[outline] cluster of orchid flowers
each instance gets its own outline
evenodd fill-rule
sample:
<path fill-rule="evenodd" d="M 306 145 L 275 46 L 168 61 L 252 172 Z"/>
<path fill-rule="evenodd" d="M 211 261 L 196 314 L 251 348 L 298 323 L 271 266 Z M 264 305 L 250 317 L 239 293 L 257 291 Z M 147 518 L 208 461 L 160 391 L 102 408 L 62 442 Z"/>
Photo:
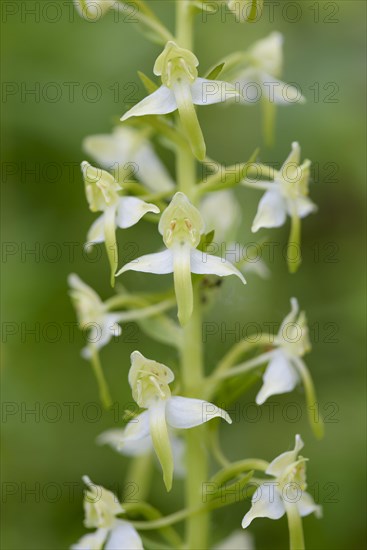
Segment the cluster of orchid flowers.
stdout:
<path fill-rule="evenodd" d="M 283 62 L 281 33 L 274 32 L 245 51 L 231 54 L 212 69 L 205 78 L 198 75 L 199 61 L 192 51 L 181 46 L 144 3 L 139 1 L 138 21 L 165 47 L 154 63 L 153 73 L 161 79 L 160 87 L 143 74 L 141 78 L 148 92 L 146 97 L 122 116 L 120 124 L 111 133 L 91 136 L 84 140 L 83 149 L 99 168 L 84 160 L 81 167 L 90 211 L 100 213 L 88 231 L 87 242 L 92 245 L 104 242 L 110 267 L 112 288 L 116 278 L 128 271 L 158 274 L 173 274 L 173 290 L 157 293 L 130 292 L 118 284 L 116 294 L 105 301 L 75 274 L 69 276 L 70 293 L 81 329 L 88 333 L 87 344 L 82 351 L 83 357 L 91 361 L 99 386 L 100 396 L 107 408 L 112 402 L 99 359 L 99 351 L 122 332 L 121 324 L 134 321 L 152 338 L 181 350 L 184 345 L 182 333 L 192 317 L 194 306 L 194 286 L 197 282 L 234 275 L 246 285 L 244 274 L 254 270 L 254 265 L 240 260 L 232 264 L 228 258 L 208 254 L 207 249 L 212 240 L 234 243 L 242 213 L 232 187 L 250 187 L 265 191 L 252 224 L 252 231 L 283 226 L 288 215 L 291 220 L 290 243 L 300 246 L 300 220 L 317 209 L 309 197 L 310 161 L 301 162 L 301 151 L 298 142 L 292 143 L 291 152 L 279 170 L 251 161 L 240 166 L 238 177 L 224 185 L 214 175 L 185 192 L 177 189 L 173 179 L 157 155 L 150 139 L 157 133 L 175 148 L 184 146 L 201 162 L 207 162 L 206 147 L 195 106 L 226 102 L 250 104 L 256 100 L 248 96 L 249 86 L 255 84 L 261 92 L 266 137 L 270 140 L 273 133 L 274 110 L 276 106 L 305 101 L 299 91 L 280 80 Z M 292 391 L 298 384 L 303 383 L 308 405 L 315 403 L 313 383 L 303 357 L 311 349 L 305 313 L 300 312 L 297 299 L 291 298 L 291 312 L 285 317 L 275 338 L 264 343 L 264 352 L 243 362 L 236 362 L 248 351 L 243 342 L 236 345 L 203 382 L 203 394 L 210 401 L 179 395 L 179 384 L 174 386 L 175 374 L 168 366 L 147 358 L 137 350 L 132 353 L 128 379 L 134 401 L 142 411 L 123 427 L 111 429 L 99 435 L 96 443 L 109 445 L 119 453 L 133 458 L 154 454 L 161 469 L 166 490 L 171 491 L 174 476 L 185 477 L 185 444 L 179 431 L 195 428 L 215 418 L 233 423 L 228 413 L 211 402 L 217 395 L 222 380 L 255 371 L 264 374 L 255 402 L 260 406 L 271 396 Z M 256 470 L 271 477 L 261 479 L 242 524 L 245 530 L 255 517 L 281 518 L 286 512 L 289 521 L 314 513 L 319 517 L 321 510 L 306 491 L 305 459 L 299 455 L 304 443 L 297 434 L 294 450 L 283 453 L 271 462 L 241 463 L 238 469 L 224 464 L 219 476 L 224 483 L 244 474 L 248 483 Z M 82 537 L 72 548 L 83 550 L 143 549 L 143 543 L 138 531 L 151 525 L 129 519 L 129 506 L 120 502 L 115 495 L 84 476 L 87 489 L 84 502 L 85 526 L 97 530 Z M 116 229 L 132 227 L 144 217 L 156 224 L 163 241 L 162 250 L 141 256 L 119 268 Z M 101 16 L 110 9 L 122 9 L 123 0 L 74 0 L 80 13 L 88 19 L 97 4 Z M 255 20 L 262 8 L 262 1 L 256 0 L 238 2 L 230 0 L 227 6 L 242 20 Z M 254 544 L 248 532 L 237 531 L 212 549 L 252 549 Z M 184 0 L 190 9 L 209 9 L 209 3 Z M 255 266 L 257 273 L 264 278 L 269 276 L 269 269 L 261 260 Z M 288 260 L 290 272 L 296 271 L 300 263 L 298 249 L 296 257 Z M 317 436 L 322 434 L 322 425 L 310 416 L 312 426 Z M 178 323 L 169 313 L 177 306 Z M 162 530 L 171 545 L 181 545 L 169 539 L 170 533 Z M 177 111 L 176 126 L 170 115 Z"/>

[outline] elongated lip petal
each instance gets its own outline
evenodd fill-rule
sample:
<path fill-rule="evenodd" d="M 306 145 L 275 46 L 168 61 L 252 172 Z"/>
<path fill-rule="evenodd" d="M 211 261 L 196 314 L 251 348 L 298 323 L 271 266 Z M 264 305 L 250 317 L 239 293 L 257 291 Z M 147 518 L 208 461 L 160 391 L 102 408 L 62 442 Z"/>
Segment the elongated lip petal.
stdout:
<path fill-rule="evenodd" d="M 173 88 L 182 125 L 187 138 L 190 144 L 193 154 L 201 161 L 205 160 L 206 150 L 206 146 L 200 125 L 197 117 L 191 93 L 191 85 L 187 82 L 176 82 Z"/>
<path fill-rule="evenodd" d="M 166 421 L 166 401 L 160 400 L 149 408 L 150 431 L 154 448 L 163 471 L 163 478 L 167 491 L 170 491 L 172 486 L 173 470 L 173 458 Z"/>
<path fill-rule="evenodd" d="M 178 318 L 181 325 L 185 325 L 191 317 L 193 309 L 193 292 L 191 275 L 190 254 L 191 247 L 187 244 L 180 244 L 172 248 L 173 256 L 174 283 L 178 310 Z"/>

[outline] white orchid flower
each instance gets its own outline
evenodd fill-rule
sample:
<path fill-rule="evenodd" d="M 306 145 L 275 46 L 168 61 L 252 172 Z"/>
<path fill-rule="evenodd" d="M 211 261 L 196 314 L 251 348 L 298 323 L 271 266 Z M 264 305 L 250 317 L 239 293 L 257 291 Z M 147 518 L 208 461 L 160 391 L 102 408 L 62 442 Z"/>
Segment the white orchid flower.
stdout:
<path fill-rule="evenodd" d="M 250 533 L 239 530 L 236 530 L 227 537 L 212 548 L 212 550 L 255 550 L 254 542 L 253 537 Z"/>
<path fill-rule="evenodd" d="M 263 7 L 263 0 L 228 0 L 228 8 L 233 12 L 235 16 L 237 21 L 242 22 L 248 21 L 251 22 L 258 20 L 262 13 Z"/>
<path fill-rule="evenodd" d="M 281 227 L 285 222 L 288 214 L 291 219 L 291 228 L 287 258 L 290 271 L 295 273 L 301 262 L 300 247 L 301 233 L 300 220 L 317 210 L 317 206 L 309 199 L 310 161 L 306 159 L 301 165 L 301 149 L 298 142 L 293 142 L 291 152 L 279 171 L 274 169 L 273 181 L 261 181 L 251 182 L 245 179 L 243 184 L 252 187 L 267 190 L 259 202 L 257 213 L 252 226 L 252 232 L 256 232 L 261 228 Z"/>
<path fill-rule="evenodd" d="M 299 369 L 299 363 L 302 359 L 303 355 L 311 350 L 311 346 L 310 342 L 306 317 L 304 312 L 299 313 L 299 306 L 296 298 L 291 298 L 291 312 L 284 318 L 274 342 L 276 348 L 271 354 L 270 360 L 263 377 L 263 385 L 256 397 L 256 403 L 261 406 L 270 396 L 285 393 L 292 391 L 301 380 Z"/>
<path fill-rule="evenodd" d="M 191 145 L 192 151 L 199 160 L 204 160 L 206 152 L 205 143 L 195 110 L 194 105 L 208 105 L 239 97 L 234 86 L 226 82 L 205 79 L 199 78 L 197 68 L 199 61 L 191 51 L 180 47 L 172 41 L 168 41 L 163 51 L 156 60 L 153 71 L 155 75 L 161 76 L 162 86 L 129 110 L 120 120 L 124 121 L 134 116 L 155 115 L 161 115 L 171 113 L 178 109 L 182 125 L 186 135 Z"/>
<path fill-rule="evenodd" d="M 167 274 L 173 272 L 175 289 L 178 308 L 178 317 L 181 324 L 185 324 L 190 319 L 193 308 L 193 293 L 191 273 L 200 274 L 214 274 L 220 276 L 237 275 L 245 285 L 246 281 L 243 276 L 231 263 L 224 259 L 196 250 L 200 242 L 200 237 L 204 231 L 204 222 L 200 213 L 182 192 L 176 193 L 168 207 L 163 211 L 158 228 L 162 236 L 167 249 L 162 252 L 143 256 L 127 264 L 118 272 L 117 276 L 129 270 L 158 274 Z"/>
<path fill-rule="evenodd" d="M 144 550 L 141 539 L 137 532 L 131 524 L 124 520 L 117 519 L 116 516 L 124 512 L 123 508 L 113 493 L 105 489 L 101 486 L 95 485 L 88 476 L 83 476 L 83 481 L 87 485 L 87 489 L 84 500 L 85 519 L 84 523 L 87 528 L 96 528 L 96 532 L 85 535 L 75 544 L 71 546 L 71 550 L 101 550 L 102 546 L 106 550 Z"/>
<path fill-rule="evenodd" d="M 113 176 L 104 170 L 96 168 L 85 161 L 81 164 L 85 186 L 86 195 L 91 212 L 103 211 L 103 213 L 92 225 L 88 233 L 87 238 L 89 243 L 96 243 L 105 242 L 108 256 L 111 268 L 111 284 L 114 285 L 114 276 L 118 263 L 118 257 L 116 238 L 115 232 L 117 227 L 126 228 L 133 226 L 148 212 L 159 213 L 159 209 L 156 205 L 145 202 L 135 197 L 120 196 L 119 192 L 123 190 L 113 177 Z"/>
<path fill-rule="evenodd" d="M 274 182 L 265 181 L 253 182 L 252 186 L 267 190 L 260 202 L 257 213 L 252 226 L 252 231 L 256 232 L 261 228 L 266 228 L 279 227 L 283 225 L 287 216 L 302 218 L 317 210 L 317 206 L 308 198 L 309 188 L 310 170 L 311 162 L 307 160 L 300 166 L 301 152 L 300 146 L 298 142 L 293 142 L 291 152 L 279 171 L 274 170 Z"/>
<path fill-rule="evenodd" d="M 140 440 L 145 440 L 150 435 L 158 459 L 162 468 L 164 481 L 167 491 L 171 490 L 174 464 L 168 428 L 179 429 L 186 429 L 198 426 L 216 417 L 221 417 L 229 423 L 232 422 L 228 414 L 218 407 L 206 401 L 178 396 L 172 396 L 169 385 L 174 379 L 174 374 L 167 366 L 146 358 L 138 351 L 134 351 L 131 355 L 131 367 L 129 373 L 129 383 L 132 389 L 133 398 L 139 406 L 147 410 L 143 412 L 130 423 L 125 430 L 125 436 L 122 445 L 130 445 Z"/>
<path fill-rule="evenodd" d="M 90 286 L 85 283 L 75 274 L 68 275 L 68 283 L 70 287 L 70 295 L 77 314 L 80 329 L 89 331 L 88 339 L 91 344 L 82 349 L 82 357 L 90 359 L 91 357 L 93 348 L 97 350 L 108 344 L 111 339 L 121 334 L 121 328 L 118 324 L 121 319 L 121 313 L 109 312 L 104 303 L 99 296 Z"/>
<path fill-rule="evenodd" d="M 286 452 L 280 455 L 271 462 L 266 470 L 266 474 L 273 476 L 274 481 L 266 481 L 259 486 L 252 497 L 252 506 L 248 513 L 244 516 L 242 523 L 242 528 L 247 528 L 254 518 L 263 517 L 273 519 L 280 519 L 291 507 L 296 508 L 295 513 L 302 517 L 315 513 L 316 517 L 321 517 L 321 507 L 316 504 L 310 494 L 306 492 L 306 459 L 298 455 L 304 445 L 300 436 L 296 434 L 294 450 Z"/>
<path fill-rule="evenodd" d="M 95 21 L 105 15 L 108 10 L 115 7 L 116 8 L 119 3 L 114 0 L 74 0 L 74 4 L 77 10 L 82 17 L 89 21 Z"/>
<path fill-rule="evenodd" d="M 70 288 L 70 295 L 75 308 L 79 324 L 81 330 L 88 331 L 88 339 L 89 345 L 82 349 L 82 357 L 89 359 L 92 357 L 94 351 L 100 349 L 109 343 L 113 337 L 117 337 L 121 335 L 122 330 L 118 323 L 134 321 L 141 321 L 159 315 L 163 311 L 172 307 L 172 300 L 164 300 L 158 303 L 135 309 L 130 309 L 126 311 L 109 311 L 109 307 L 90 286 L 85 283 L 75 274 L 69 274 L 68 281 Z"/>
<path fill-rule="evenodd" d="M 115 127 L 111 134 L 99 134 L 86 137 L 83 142 L 83 150 L 101 165 L 105 169 L 112 171 L 116 178 L 120 181 L 129 176 L 139 180 L 147 187 L 153 191 L 160 192 L 168 191 L 174 188 L 174 184 L 167 170 L 156 154 L 150 142 L 147 138 L 144 132 L 126 126 L 124 127 Z"/>
<path fill-rule="evenodd" d="M 298 89 L 280 80 L 283 67 L 283 35 L 278 32 L 273 32 L 267 37 L 258 41 L 244 54 L 242 69 L 240 62 L 236 70 L 236 75 L 231 81 L 237 85 L 240 89 L 242 100 L 246 103 L 257 103 L 260 99 L 264 99 L 273 104 L 278 105 L 287 105 L 295 103 L 304 103 L 305 99 Z"/>

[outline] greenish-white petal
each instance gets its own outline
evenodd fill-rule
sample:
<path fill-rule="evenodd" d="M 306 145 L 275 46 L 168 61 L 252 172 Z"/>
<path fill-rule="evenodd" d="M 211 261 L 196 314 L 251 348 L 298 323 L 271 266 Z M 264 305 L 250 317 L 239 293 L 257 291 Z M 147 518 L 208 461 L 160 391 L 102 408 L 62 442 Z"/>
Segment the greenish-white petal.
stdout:
<path fill-rule="evenodd" d="M 161 86 L 160 88 L 142 100 L 121 117 L 121 122 L 135 116 L 158 115 L 167 114 L 173 112 L 177 109 L 177 105 L 174 93 L 170 89 L 165 86 Z"/>
<path fill-rule="evenodd" d="M 232 100 L 239 98 L 239 93 L 234 85 L 230 83 L 217 80 L 210 80 L 198 77 L 191 85 L 191 92 L 192 102 L 197 105 L 209 105 Z"/>
<path fill-rule="evenodd" d="M 312 514 L 310 513 L 315 513 L 317 518 L 322 518 L 322 507 L 316 504 L 312 496 L 308 493 L 303 491 L 301 497 L 297 503 L 298 510 L 301 517 L 303 517 Z"/>
<path fill-rule="evenodd" d="M 277 477 L 280 477 L 288 467 L 296 461 L 300 451 L 303 448 L 304 444 L 299 434 L 295 435 L 295 445 L 294 450 L 283 453 L 277 457 L 271 462 L 266 471 L 267 474 Z"/>
<path fill-rule="evenodd" d="M 120 197 L 117 207 L 117 225 L 122 228 L 127 228 L 132 226 L 136 224 L 146 213 L 151 212 L 158 214 L 160 212 L 159 208 L 155 204 L 147 203 L 142 200 L 135 197 Z"/>
<path fill-rule="evenodd" d="M 115 275 L 118 264 L 118 253 L 115 230 L 116 230 L 116 210 L 115 206 L 106 209 L 104 213 L 104 222 L 105 244 L 106 249 L 110 265 L 111 271 L 111 286 L 113 287 L 115 283 Z"/>
<path fill-rule="evenodd" d="M 170 491 L 172 486 L 173 470 L 173 457 L 168 432 L 166 420 L 166 401 L 162 400 L 157 400 L 154 404 L 150 406 L 149 410 L 150 432 L 154 448 L 162 468 L 164 481 L 167 491 Z"/>
<path fill-rule="evenodd" d="M 264 194 L 259 203 L 258 210 L 252 226 L 252 232 L 256 232 L 261 228 L 268 228 L 279 227 L 283 225 L 286 219 L 287 210 L 286 209 L 286 202 L 281 193 L 276 190 L 269 190 Z"/>
<path fill-rule="evenodd" d="M 283 501 L 276 487 L 276 484 L 271 482 L 267 482 L 260 485 L 255 492 L 252 498 L 252 505 L 250 510 L 244 517 L 242 521 L 242 527 L 246 529 L 255 518 L 261 518 L 265 517 L 273 520 L 280 519 L 285 513 L 285 509 Z"/>
<path fill-rule="evenodd" d="M 101 550 L 109 532 L 108 529 L 101 528 L 94 531 L 96 532 L 86 534 L 75 544 L 71 545 L 71 550 Z"/>
<path fill-rule="evenodd" d="M 105 215 L 104 213 L 96 219 L 93 223 L 88 232 L 87 237 L 87 243 L 100 243 L 105 241 Z"/>
<path fill-rule="evenodd" d="M 232 420 L 226 411 L 209 402 L 198 399 L 189 398 L 178 396 L 173 396 L 167 401 L 166 412 L 167 421 L 170 426 L 177 429 L 186 429 L 198 426 L 214 418 L 218 417 L 222 418 L 231 424 Z"/>
<path fill-rule="evenodd" d="M 178 309 L 178 318 L 181 325 L 186 324 L 192 315 L 193 307 L 193 292 L 191 274 L 190 256 L 191 249 L 190 245 L 185 243 L 177 243 L 172 247 L 173 259 L 174 285 Z"/>
<path fill-rule="evenodd" d="M 307 216 L 312 213 L 316 212 L 318 208 L 308 197 L 305 197 L 301 196 L 294 200 L 294 208 L 297 214 L 300 218 L 303 218 Z M 291 208 L 290 211 L 292 211 Z"/>
<path fill-rule="evenodd" d="M 125 265 L 122 269 L 120 269 L 116 275 L 117 276 L 127 271 L 138 271 L 147 273 L 160 274 L 167 274 L 173 272 L 173 255 L 171 249 L 167 249 L 162 252 L 155 253 L 142 256 Z"/>
<path fill-rule="evenodd" d="M 193 154 L 201 161 L 205 159 L 206 151 L 206 146 L 202 132 L 195 109 L 191 92 L 191 86 L 189 82 L 183 81 L 176 81 L 173 87 L 173 92 L 174 92 L 177 104 L 183 129 L 190 144 Z"/>
<path fill-rule="evenodd" d="M 197 274 L 213 274 L 221 277 L 226 276 L 235 275 L 240 278 L 243 284 L 246 284 L 246 280 L 242 274 L 232 263 L 225 259 L 216 256 L 210 255 L 196 249 L 191 250 L 191 272 Z"/>
<path fill-rule="evenodd" d="M 263 376 L 263 385 L 256 397 L 256 403 L 261 406 L 270 396 L 289 392 L 293 390 L 299 382 L 299 378 L 298 373 L 285 353 L 281 350 L 275 350 L 267 368 Z"/>
<path fill-rule="evenodd" d="M 116 520 L 113 528 L 110 533 L 104 550 L 144 550 L 142 542 L 140 537 L 138 533 L 135 529 L 129 522 L 121 520 Z"/>

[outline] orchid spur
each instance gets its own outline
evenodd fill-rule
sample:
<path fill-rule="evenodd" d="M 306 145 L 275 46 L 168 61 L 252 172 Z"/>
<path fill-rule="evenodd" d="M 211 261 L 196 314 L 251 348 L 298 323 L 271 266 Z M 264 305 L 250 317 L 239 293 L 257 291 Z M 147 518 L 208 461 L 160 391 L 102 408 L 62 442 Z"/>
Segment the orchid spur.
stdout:
<path fill-rule="evenodd" d="M 178 109 L 182 126 L 191 146 L 193 152 L 199 160 L 204 160 L 206 152 L 206 147 L 200 126 L 196 114 L 194 105 L 208 105 L 229 100 L 239 96 L 234 86 L 226 82 L 205 79 L 198 77 L 197 67 L 199 62 L 195 55 L 188 50 L 180 47 L 173 41 L 169 41 L 155 63 L 153 71 L 155 75 L 161 76 L 162 86 L 133 107 L 121 117 L 122 122 L 134 116 L 155 115 L 161 115 L 171 113 Z"/>
<path fill-rule="evenodd" d="M 191 316 L 193 308 L 193 293 L 191 273 L 200 274 L 214 274 L 220 276 L 237 275 L 245 285 L 246 282 L 241 272 L 226 260 L 197 250 L 201 236 L 204 232 L 204 222 L 200 213 L 182 192 L 177 192 L 171 202 L 162 214 L 158 227 L 167 248 L 165 251 L 143 256 L 125 265 L 116 275 L 117 276 L 129 270 L 158 274 L 174 273 L 174 281 L 178 310 L 178 317 L 181 325 L 186 324 Z"/>
<path fill-rule="evenodd" d="M 140 199 L 133 197 L 121 196 L 122 187 L 115 180 L 113 176 L 104 170 L 96 168 L 85 161 L 82 164 L 82 169 L 85 185 L 85 191 L 91 212 L 103 211 L 102 215 L 93 223 L 88 233 L 87 238 L 88 243 L 96 243 L 105 242 L 107 252 L 111 269 L 111 285 L 114 286 L 114 277 L 118 263 L 118 253 L 115 233 L 116 227 L 127 228 L 134 225 L 148 212 L 159 213 L 159 209 L 155 204 L 146 203 Z"/>

